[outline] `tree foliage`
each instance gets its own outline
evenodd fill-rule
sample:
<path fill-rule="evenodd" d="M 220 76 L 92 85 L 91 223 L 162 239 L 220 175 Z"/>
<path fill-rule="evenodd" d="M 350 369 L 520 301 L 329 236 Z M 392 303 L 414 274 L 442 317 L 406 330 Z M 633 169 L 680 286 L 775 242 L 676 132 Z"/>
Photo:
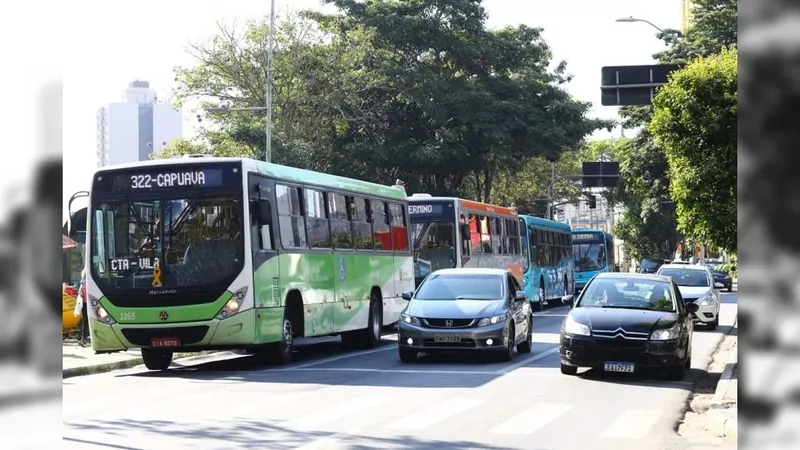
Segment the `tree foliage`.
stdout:
<path fill-rule="evenodd" d="M 628 165 L 623 161 L 622 171 L 628 193 L 620 200 L 626 211 L 614 232 L 625 241 L 628 254 L 637 259 L 657 255 L 662 258 L 672 258 L 674 250 L 683 237 L 677 232 L 678 222 L 675 206 L 671 201 L 669 162 L 664 151 L 652 138 L 652 134 L 644 130 L 633 139 Z M 737 14 L 738 0 L 698 0 L 692 3 L 691 24 L 685 34 L 675 30 L 665 30 L 657 36 L 669 45 L 666 50 L 653 56 L 661 63 L 686 63 L 696 58 L 714 55 L 727 48 L 735 48 L 738 36 Z M 650 106 L 627 106 L 619 109 L 625 128 L 635 128 L 647 125 L 653 119 L 654 107 Z"/>
<path fill-rule="evenodd" d="M 676 204 L 679 229 L 685 234 L 710 244 L 731 250 L 736 250 L 737 232 L 737 101 L 738 58 L 735 50 L 724 50 L 717 55 L 698 59 L 672 75 L 670 83 L 661 90 L 654 100 L 655 113 L 648 128 L 667 155 L 671 182 L 670 193 Z"/>
<path fill-rule="evenodd" d="M 377 1 L 329 0 L 339 13 L 330 15 L 309 11 L 282 19 L 275 31 L 272 161 L 386 184 L 402 178 L 410 191 L 444 195 L 461 195 L 489 202 L 514 197 L 495 188 L 498 178 L 528 176 L 522 171 L 538 160 L 557 161 L 563 153 L 580 148 L 585 136 L 612 123 L 588 118 L 589 103 L 574 100 L 563 86 L 570 79 L 564 62 L 556 63 L 540 29 L 522 26 L 493 30 L 486 29 L 486 14 L 479 0 L 442 0 Z M 264 118 L 261 113 L 224 111 L 210 107 L 224 104 L 231 108 L 263 107 L 266 93 L 266 56 L 268 28 L 267 22 L 250 22 L 242 29 L 222 26 L 209 42 L 189 46 L 197 65 L 176 69 L 177 95 L 181 100 L 198 96 L 206 99 L 202 137 L 217 154 L 234 152 L 263 159 L 265 143 Z"/>

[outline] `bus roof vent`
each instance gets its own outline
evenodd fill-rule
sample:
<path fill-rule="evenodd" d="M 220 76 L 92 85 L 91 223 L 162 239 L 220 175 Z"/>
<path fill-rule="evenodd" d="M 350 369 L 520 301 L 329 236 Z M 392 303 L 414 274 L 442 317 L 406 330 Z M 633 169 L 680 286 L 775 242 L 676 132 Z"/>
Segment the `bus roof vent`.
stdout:
<path fill-rule="evenodd" d="M 395 184 L 391 187 L 403 190 L 404 194 L 405 192 L 405 183 L 400 179 L 396 179 L 396 180 Z"/>
<path fill-rule="evenodd" d="M 183 155 L 184 158 L 205 158 L 207 157 L 212 158 L 215 156 L 208 154 L 186 154 L 188 155 Z"/>
<path fill-rule="evenodd" d="M 426 193 L 416 193 L 412 194 L 413 199 L 414 198 L 431 198 L 432 196 L 430 194 Z"/>

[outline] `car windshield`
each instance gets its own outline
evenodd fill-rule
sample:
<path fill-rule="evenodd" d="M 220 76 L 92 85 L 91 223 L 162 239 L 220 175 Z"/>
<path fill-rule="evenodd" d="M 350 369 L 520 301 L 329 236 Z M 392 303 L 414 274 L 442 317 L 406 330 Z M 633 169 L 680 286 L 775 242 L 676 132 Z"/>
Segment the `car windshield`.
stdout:
<path fill-rule="evenodd" d="M 650 269 L 656 269 L 662 265 L 663 264 L 663 260 L 644 259 L 641 264 L 642 269 L 643 268 Z"/>
<path fill-rule="evenodd" d="M 442 275 L 434 273 L 421 285 L 414 298 L 418 300 L 456 300 L 463 299 L 486 300 L 495 300 L 502 299 L 504 277 L 497 275 L 458 275 L 452 274 Z"/>
<path fill-rule="evenodd" d="M 672 312 L 676 311 L 673 294 L 670 283 L 656 280 L 648 280 L 629 278 L 601 278 L 593 281 L 587 286 L 575 307 L 616 308 L 650 310 Z"/>
<path fill-rule="evenodd" d="M 678 286 L 693 287 L 707 287 L 711 285 L 710 281 L 707 274 L 704 270 L 691 269 L 675 268 L 664 268 L 657 273 L 660 275 L 667 276 L 672 278 Z"/>

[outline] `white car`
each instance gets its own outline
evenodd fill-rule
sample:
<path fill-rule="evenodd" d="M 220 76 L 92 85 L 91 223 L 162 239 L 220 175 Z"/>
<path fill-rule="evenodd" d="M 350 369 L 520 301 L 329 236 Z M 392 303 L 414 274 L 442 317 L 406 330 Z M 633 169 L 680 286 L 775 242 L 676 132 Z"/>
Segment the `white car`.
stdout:
<path fill-rule="evenodd" d="M 720 299 L 717 291 L 714 287 L 713 274 L 705 265 L 698 265 L 676 264 L 661 265 L 657 272 L 658 275 L 671 277 L 678 287 L 684 301 L 688 303 L 697 303 L 698 311 L 692 315 L 695 322 L 705 325 L 710 330 L 715 330 L 719 324 Z"/>

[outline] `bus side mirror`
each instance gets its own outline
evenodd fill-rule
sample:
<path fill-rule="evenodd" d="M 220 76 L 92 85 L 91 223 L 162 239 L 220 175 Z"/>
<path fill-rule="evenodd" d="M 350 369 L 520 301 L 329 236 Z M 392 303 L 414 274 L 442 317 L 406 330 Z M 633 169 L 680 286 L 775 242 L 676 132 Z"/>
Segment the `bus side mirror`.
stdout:
<path fill-rule="evenodd" d="M 461 224 L 460 223 L 462 240 L 467 240 L 465 241 L 471 240 L 471 232 L 470 228 L 468 224 Z"/>

